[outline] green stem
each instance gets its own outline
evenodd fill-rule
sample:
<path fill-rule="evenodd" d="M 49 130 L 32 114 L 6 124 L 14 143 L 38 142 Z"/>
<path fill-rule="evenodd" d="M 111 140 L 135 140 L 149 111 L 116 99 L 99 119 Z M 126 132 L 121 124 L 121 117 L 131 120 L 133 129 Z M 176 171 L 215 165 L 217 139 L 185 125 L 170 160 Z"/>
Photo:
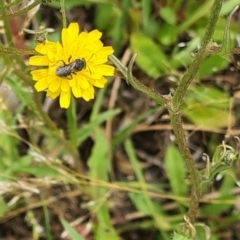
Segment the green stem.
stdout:
<path fill-rule="evenodd" d="M 52 121 L 47 114 L 42 108 L 42 105 L 39 98 L 39 93 L 38 95 L 34 88 L 33 87 L 33 92 L 34 102 L 36 105 L 38 112 L 42 118 L 45 124 L 51 129 L 53 133 L 65 147 L 70 152 L 74 162 L 74 169 L 80 174 L 84 174 L 84 165 L 83 165 L 78 153 L 77 149 L 72 147 L 71 143 L 64 138 L 64 136 L 59 135 L 59 130 Z"/>
<path fill-rule="evenodd" d="M 200 197 L 201 197 L 200 178 L 199 173 L 197 169 L 193 158 L 191 154 L 185 137 L 185 133 L 182 124 L 180 109 L 184 96 L 190 84 L 194 78 L 205 58 L 209 52 L 209 47 L 215 28 L 218 19 L 222 4 L 223 0 L 215 0 L 212 9 L 210 13 L 209 21 L 207 25 L 206 30 L 202 42 L 202 46 L 191 65 L 190 65 L 178 87 L 173 97 L 171 105 L 167 105 L 169 112 L 172 125 L 177 141 L 180 150 L 183 156 L 188 171 L 190 175 L 191 188 L 191 192 L 189 209 L 187 215 L 190 223 L 193 224 L 195 221 L 197 215 Z"/>
<path fill-rule="evenodd" d="M 40 0 L 35 0 L 32 4 L 26 7 L 11 14 L 9 13 L 5 15 L 5 14 L 0 16 L 0 19 L 7 19 L 19 16 L 25 15 L 32 9 L 38 5 L 41 4 L 42 1 Z"/>
<path fill-rule="evenodd" d="M 77 143 L 77 134 L 76 136 L 77 130 L 77 124 L 76 107 L 75 99 L 72 95 L 70 105 L 68 109 L 67 110 L 67 117 L 68 129 L 70 141 L 72 148 L 77 149 L 78 144 Z"/>
<path fill-rule="evenodd" d="M 223 0 L 215 0 L 212 9 L 210 13 L 209 20 L 206 29 L 199 52 L 196 54 L 195 58 L 192 63 L 187 70 L 182 79 L 182 80 L 177 88 L 173 97 L 172 106 L 174 107 L 172 107 L 174 111 L 178 111 L 182 103 L 183 99 L 184 96 L 190 84 L 193 80 L 197 73 L 200 67 L 207 55 L 208 55 L 209 51 L 208 47 L 211 42 L 215 29 L 216 25 L 222 5 Z"/>
<path fill-rule="evenodd" d="M 62 16 L 63 28 L 66 28 L 67 26 L 66 14 L 65 7 L 65 2 L 64 4 L 65 0 L 60 0 L 60 10 L 62 14 Z"/>
<path fill-rule="evenodd" d="M 114 55 L 109 56 L 109 58 L 111 61 L 123 75 L 124 79 L 126 79 L 127 83 L 129 83 L 137 90 L 141 92 L 152 99 L 155 100 L 156 103 L 160 105 L 165 105 L 166 101 L 168 101 L 168 96 L 162 96 L 156 92 L 154 90 L 147 87 L 135 78 L 133 77 L 132 72 L 132 68 L 136 55 L 134 55 L 129 64 L 129 66 L 128 68 L 123 65 Z"/>
<path fill-rule="evenodd" d="M 188 144 L 185 137 L 185 132 L 183 128 L 181 116 L 181 112 L 173 112 L 169 111 L 172 124 L 173 130 L 175 134 L 178 146 L 181 153 L 190 176 L 191 190 L 191 194 L 189 208 L 187 215 L 189 219 L 190 223 L 194 223 L 197 215 L 200 197 L 201 197 L 201 193 L 200 182 L 201 184 L 199 173 L 196 166 L 193 158 L 188 147 Z"/>
<path fill-rule="evenodd" d="M 155 100 L 158 104 L 166 106 L 169 112 L 172 126 L 174 131 L 179 148 L 185 162 L 188 171 L 190 175 L 191 187 L 191 192 L 189 208 L 186 218 L 187 220 L 183 230 L 190 236 L 194 234 L 195 230 L 192 224 L 194 224 L 197 214 L 199 205 L 199 201 L 201 196 L 200 175 L 191 154 L 185 137 L 185 133 L 183 128 L 182 123 L 180 108 L 182 104 L 184 96 L 190 84 L 193 80 L 206 57 L 213 50 L 211 44 L 211 40 L 215 30 L 216 24 L 218 20 L 220 11 L 222 6 L 223 0 L 215 0 L 212 9 L 210 13 L 209 19 L 203 39 L 201 47 L 195 58 L 192 63 L 187 70 L 175 92 L 173 97 L 170 95 L 166 96 L 162 96 L 150 89 L 145 86 L 135 79 L 132 75 L 132 67 L 135 57 L 130 61 L 129 68 L 124 67 L 118 59 L 113 55 L 110 56 L 110 59 L 117 68 L 122 74 L 125 79 L 129 83 L 137 90 L 145 94 L 149 97 Z"/>
<path fill-rule="evenodd" d="M 0 53 L 12 54 L 23 55 L 32 55 L 36 54 L 36 51 L 33 49 L 20 49 L 12 47 L 0 47 Z"/>

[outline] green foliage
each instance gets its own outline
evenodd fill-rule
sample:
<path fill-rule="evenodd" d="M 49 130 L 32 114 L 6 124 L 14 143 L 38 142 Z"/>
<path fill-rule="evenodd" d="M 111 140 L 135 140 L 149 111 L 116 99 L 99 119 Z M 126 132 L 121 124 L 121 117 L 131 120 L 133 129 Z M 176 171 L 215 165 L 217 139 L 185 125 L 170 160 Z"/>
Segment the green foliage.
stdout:
<path fill-rule="evenodd" d="M 216 88 L 199 86 L 194 86 L 196 87 L 190 89 L 187 93 L 186 100 L 183 108 L 183 112 L 186 117 L 193 122 L 198 125 L 209 127 L 220 127 L 227 126 L 233 122 L 234 122 L 234 116 L 229 114 L 230 99 L 225 92 L 221 91 Z"/>
<path fill-rule="evenodd" d="M 79 217 L 84 219 L 83 226 L 89 224 L 95 240 L 117 240 L 123 237 L 119 235 L 134 231 L 152 231 L 155 239 L 194 240 L 221 240 L 219 233 L 239 222 L 240 214 L 238 208 L 234 208 L 238 197 L 232 193 L 238 180 L 239 170 L 233 166 L 239 158 L 238 147 L 218 145 L 223 135 L 207 133 L 203 130 L 231 133 L 231 127 L 235 122 L 239 122 L 239 113 L 232 111 L 233 101 L 227 83 L 228 75 L 221 71 L 228 68 L 230 51 L 234 45 L 239 31 L 237 24 L 226 18 L 234 7 L 239 4 L 239 0 L 224 1 L 213 39 L 219 46 L 224 45 L 222 51 L 208 56 L 200 68 L 195 80 L 188 89 L 181 110 L 184 123 L 190 123 L 194 128 L 202 130 L 204 151 L 214 147 L 215 153 L 201 175 L 203 198 L 199 210 L 199 214 L 209 228 L 197 222 L 194 226 L 196 231 L 196 238 L 191 238 L 173 232 L 182 221 L 189 203 L 188 193 L 190 188 L 189 177 L 184 164 L 184 158 L 174 143 L 169 144 L 171 135 L 164 106 L 157 106 L 151 101 L 139 111 L 134 107 L 138 100 L 134 98 L 135 94 L 130 85 L 124 85 L 121 81 L 119 89 L 109 80 L 109 86 L 99 91 L 92 107 L 82 114 L 76 111 L 78 103 L 73 101 L 71 108 L 59 115 L 61 119 L 50 119 L 43 104 L 45 96 L 35 92 L 26 62 L 17 52 L 1 52 L 1 79 L 11 90 L 18 102 L 17 106 L 13 111 L 5 105 L 5 100 L 1 101 L 0 122 L 1 127 L 0 140 L 0 221 L 6 222 L 11 218 L 27 215 L 36 220 L 35 210 L 42 212 L 43 224 L 46 239 L 53 239 L 52 222 L 57 217 L 65 230 L 73 240 L 86 239 L 70 223 L 69 219 L 61 211 L 51 219 L 53 205 L 71 199 L 73 195 L 82 197 L 77 208 L 83 207 L 87 214 Z M 103 38 L 106 43 L 114 46 L 115 53 L 120 59 L 125 52 L 138 53 L 134 67 L 134 72 L 141 82 L 149 84 L 150 88 L 158 92 L 163 83 L 163 79 L 174 78 L 178 86 L 186 70 L 196 57 L 205 30 L 213 0 L 195 1 L 172 0 L 162 1 L 163 5 L 159 6 L 156 1 L 142 0 L 138 1 L 124 0 L 120 1 L 102 0 L 69 0 L 63 1 L 68 12 L 75 7 L 83 7 L 86 13 L 91 10 L 90 28 L 96 28 L 103 32 Z M 133 135 L 142 131 L 158 133 L 163 130 L 166 137 L 156 143 L 149 142 L 148 149 L 154 149 L 154 144 L 159 144 L 158 148 L 159 152 L 152 155 L 146 150 L 137 148 Z M 129 202 L 129 209 L 124 209 L 121 216 L 123 221 L 119 221 L 119 215 L 115 216 L 115 208 L 119 207 L 114 199 L 119 193 L 125 195 Z M 120 148 L 124 153 L 125 159 L 132 169 L 132 174 L 119 173 L 116 156 Z M 3 17 L 6 46 L 12 46 L 13 38 L 9 25 L 9 19 Z M 60 1 L 47 1 L 47 6 L 56 8 L 56 15 L 61 20 L 59 15 Z M 81 173 L 75 168 L 74 161 L 83 162 L 88 171 Z M 36 228 L 31 223 L 33 239 L 39 239 Z M 161 174 L 154 178 L 157 182 L 152 181 L 155 169 L 162 170 Z M 147 173 L 144 167 L 150 162 L 154 169 Z M 59 39 L 59 32 L 54 32 L 48 38 Z M 27 150 L 20 153 L 19 147 L 24 142 Z M 27 137 L 22 137 L 18 130 L 25 130 Z M 215 81 L 218 75 L 224 80 L 219 83 Z M 126 218 L 133 213 L 136 219 L 130 220 Z M 58 113 L 58 106 L 54 106 L 54 113 Z M 38 16 L 39 26 L 44 24 Z M 11 1 L 12 6 L 21 1 Z M 130 97 L 125 104 L 124 96 Z M 0 5 L 9 6 L 1 0 Z M 115 88 L 116 92 L 112 93 L 112 84 Z M 65 189 L 58 192 L 58 186 Z M 175 88 L 168 90 L 174 94 Z M 195 134 L 190 129 L 188 135 Z M 0 48 L 5 47 L 1 41 Z M 33 46 L 33 42 L 25 47 Z M 40 191 L 45 197 L 39 196 Z M 87 140 L 92 143 L 86 145 Z"/>
<path fill-rule="evenodd" d="M 139 56 L 136 60 L 136 62 L 142 70 L 143 70 L 150 76 L 155 78 L 159 76 L 162 73 L 164 73 L 169 69 L 167 60 L 164 54 L 159 46 L 146 36 L 142 34 L 132 34 L 131 39 L 131 46 L 133 51 L 138 53 Z M 151 56 L 151 58 L 148 57 Z"/>
<path fill-rule="evenodd" d="M 96 180 L 101 181 L 108 181 L 108 175 L 110 160 L 110 155 L 108 143 L 104 135 L 101 130 L 95 128 L 95 144 L 92 151 L 91 155 L 88 160 L 89 172 L 89 177 Z M 96 186 L 98 187 L 92 187 L 90 193 L 94 201 L 100 201 L 97 207 L 96 215 L 98 222 L 96 226 L 95 235 L 95 240 L 111 239 L 115 240 L 119 239 L 111 223 L 107 203 L 105 200 L 107 194 L 107 189 L 103 188 Z"/>
<path fill-rule="evenodd" d="M 171 188 L 174 194 L 178 196 L 185 196 L 187 189 L 186 182 L 185 184 L 184 180 L 186 176 L 186 171 L 182 157 L 180 153 L 176 147 L 172 145 L 169 145 L 166 151 L 164 162 L 165 162 L 165 169 L 168 179 L 169 179 Z"/>
<path fill-rule="evenodd" d="M 83 236 L 82 238 L 81 236 L 68 222 L 64 219 L 60 219 L 62 224 L 64 228 L 72 239 L 73 240 L 84 240 Z"/>

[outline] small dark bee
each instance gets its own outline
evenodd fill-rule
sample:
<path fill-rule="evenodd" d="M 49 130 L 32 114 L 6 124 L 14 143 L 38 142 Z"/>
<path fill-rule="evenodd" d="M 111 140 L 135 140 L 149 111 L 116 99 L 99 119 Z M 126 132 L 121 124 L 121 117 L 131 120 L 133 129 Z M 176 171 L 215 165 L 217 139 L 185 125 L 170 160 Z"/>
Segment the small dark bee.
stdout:
<path fill-rule="evenodd" d="M 63 64 L 62 66 L 58 66 L 55 71 L 55 74 L 59 77 L 66 78 L 70 77 L 70 79 L 72 78 L 72 74 L 76 74 L 76 72 L 80 71 L 86 68 L 86 62 L 84 58 L 82 59 L 76 59 L 68 64 L 66 64 L 62 59 Z M 69 60 L 69 62 L 71 58 L 70 56 Z"/>

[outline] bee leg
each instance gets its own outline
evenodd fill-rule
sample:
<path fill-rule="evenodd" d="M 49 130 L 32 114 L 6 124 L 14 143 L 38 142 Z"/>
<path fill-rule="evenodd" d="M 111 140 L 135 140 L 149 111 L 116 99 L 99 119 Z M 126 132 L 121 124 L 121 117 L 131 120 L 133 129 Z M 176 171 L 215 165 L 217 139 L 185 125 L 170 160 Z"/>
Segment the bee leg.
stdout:
<path fill-rule="evenodd" d="M 72 80 L 73 79 L 72 74 L 76 74 L 75 75 L 77 74 L 73 72 L 68 76 L 69 78 L 67 79 Z"/>
<path fill-rule="evenodd" d="M 68 59 L 69 64 L 72 57 L 71 55 Z"/>

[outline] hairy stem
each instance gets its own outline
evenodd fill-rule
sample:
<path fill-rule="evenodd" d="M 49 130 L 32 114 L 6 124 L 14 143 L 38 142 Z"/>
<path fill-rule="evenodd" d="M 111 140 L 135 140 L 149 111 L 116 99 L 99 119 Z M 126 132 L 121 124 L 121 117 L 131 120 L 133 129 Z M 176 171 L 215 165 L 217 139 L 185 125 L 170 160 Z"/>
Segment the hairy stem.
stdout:
<path fill-rule="evenodd" d="M 60 0 L 60 10 L 62 15 L 63 27 L 64 28 L 68 27 L 67 26 L 66 12 L 65 9 L 65 0 Z"/>
<path fill-rule="evenodd" d="M 187 215 L 184 219 L 187 219 L 186 223 L 183 229 L 185 230 L 184 233 L 189 235 L 194 235 L 194 229 L 192 229 L 197 215 L 199 205 L 199 201 L 201 196 L 200 175 L 198 171 L 193 158 L 190 152 L 187 141 L 186 142 L 185 134 L 182 123 L 180 107 L 181 107 L 185 94 L 189 86 L 194 79 L 200 67 L 209 53 L 214 51 L 211 45 L 211 42 L 219 16 L 220 11 L 222 6 L 223 0 L 215 0 L 212 8 L 210 14 L 209 19 L 203 39 L 201 47 L 192 63 L 187 70 L 182 79 L 173 96 L 169 95 L 165 95 L 163 96 L 159 94 L 145 86 L 137 80 L 132 76 L 132 66 L 135 59 L 135 55 L 131 60 L 128 68 L 122 65 L 120 61 L 113 55 L 110 56 L 110 59 L 117 68 L 121 73 L 128 83 L 129 83 L 137 90 L 143 93 L 154 100 L 160 105 L 165 105 L 169 111 L 171 122 L 176 138 L 179 148 L 185 162 L 185 164 L 190 176 L 191 186 L 191 192 L 189 208 Z"/>
<path fill-rule="evenodd" d="M 209 53 L 208 45 L 209 46 L 210 45 L 215 29 L 216 25 L 222 5 L 223 0 L 215 0 L 211 11 L 210 14 L 208 22 L 202 42 L 201 47 L 192 63 L 187 70 L 182 79 L 174 94 L 172 107 L 174 111 L 178 111 L 180 106 L 181 106 L 183 99 L 184 96 L 190 84 L 193 80 L 199 69 L 204 60 Z"/>
<path fill-rule="evenodd" d="M 200 197 L 201 197 L 200 178 L 199 173 L 197 169 L 193 158 L 189 150 L 182 124 L 180 109 L 184 96 L 190 84 L 193 80 L 205 58 L 208 54 L 210 50 L 209 48 L 211 41 L 219 15 L 223 0 L 215 0 L 210 15 L 209 19 L 203 39 L 201 47 L 199 51 L 194 60 L 187 70 L 174 94 L 172 99 L 171 106 L 169 104 L 168 108 L 172 125 L 177 141 L 178 145 L 183 157 L 188 171 L 190 176 L 191 188 L 191 192 L 189 209 L 187 215 L 190 223 L 193 224 L 195 221 L 197 215 Z"/>

